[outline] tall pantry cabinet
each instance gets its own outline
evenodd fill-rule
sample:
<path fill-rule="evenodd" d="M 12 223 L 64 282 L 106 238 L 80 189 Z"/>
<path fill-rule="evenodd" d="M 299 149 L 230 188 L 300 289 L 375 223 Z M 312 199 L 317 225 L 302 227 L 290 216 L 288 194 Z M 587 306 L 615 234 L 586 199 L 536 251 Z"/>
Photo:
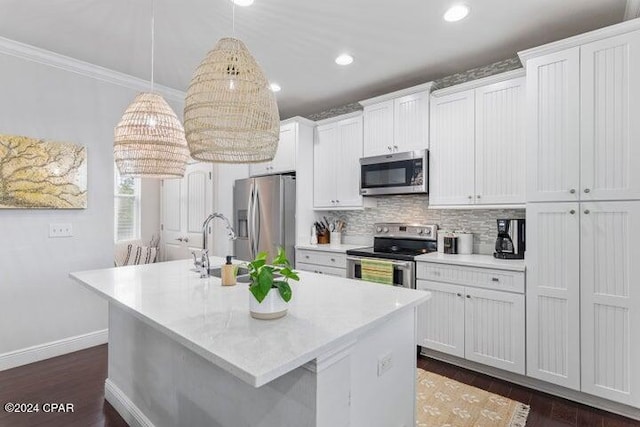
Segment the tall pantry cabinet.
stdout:
<path fill-rule="evenodd" d="M 521 53 L 520 58 L 526 63 L 528 116 L 527 147 L 527 375 L 634 407 L 640 406 L 640 293 L 640 161 L 640 24 L 630 21 Z"/>

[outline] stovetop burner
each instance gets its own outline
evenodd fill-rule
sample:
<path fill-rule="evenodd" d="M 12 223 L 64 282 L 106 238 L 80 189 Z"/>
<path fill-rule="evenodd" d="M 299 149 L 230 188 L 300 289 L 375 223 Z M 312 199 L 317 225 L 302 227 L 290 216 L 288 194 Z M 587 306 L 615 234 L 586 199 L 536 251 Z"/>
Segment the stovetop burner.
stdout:
<path fill-rule="evenodd" d="M 427 253 L 437 251 L 437 226 L 433 225 L 407 224 L 391 223 L 380 223 L 374 225 L 376 232 L 374 239 L 374 247 L 347 250 L 348 255 L 378 258 L 404 260 L 413 260 L 415 256 L 421 255 Z"/>

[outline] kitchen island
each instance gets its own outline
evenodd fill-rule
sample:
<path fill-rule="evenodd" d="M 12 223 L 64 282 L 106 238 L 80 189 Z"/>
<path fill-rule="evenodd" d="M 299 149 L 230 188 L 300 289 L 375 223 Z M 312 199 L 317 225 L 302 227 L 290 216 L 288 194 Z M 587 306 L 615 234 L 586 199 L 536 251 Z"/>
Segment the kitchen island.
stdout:
<path fill-rule="evenodd" d="M 249 292 L 246 284 L 223 288 L 218 278 L 201 279 L 191 268 L 191 262 L 187 260 L 73 273 L 71 277 L 109 301 L 109 368 L 105 388 L 105 397 L 131 425 L 162 426 L 249 426 L 272 427 L 328 426 L 409 427 L 414 425 L 416 345 L 415 309 L 429 298 L 429 293 L 304 272 L 300 272 L 300 283 L 292 283 L 293 297 L 286 317 L 269 321 L 252 319 L 249 314 Z M 211 257 L 212 266 L 223 264 L 223 259 Z"/>

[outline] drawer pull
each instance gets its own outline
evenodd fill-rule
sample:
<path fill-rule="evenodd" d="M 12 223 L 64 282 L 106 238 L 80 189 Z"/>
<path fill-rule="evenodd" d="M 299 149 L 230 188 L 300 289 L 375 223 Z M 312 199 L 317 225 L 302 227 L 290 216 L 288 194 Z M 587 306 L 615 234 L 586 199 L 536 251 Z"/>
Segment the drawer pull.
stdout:
<path fill-rule="evenodd" d="M 431 273 L 435 276 L 440 276 L 440 272 L 438 271 L 434 271 Z"/>
<path fill-rule="evenodd" d="M 464 296 L 460 293 L 455 294 L 459 297 L 460 297 Z"/>
<path fill-rule="evenodd" d="M 466 295 L 466 298 L 471 299 L 471 295 Z"/>
<path fill-rule="evenodd" d="M 335 262 L 335 258 L 331 258 L 331 260 L 330 258 L 331 262 Z"/>
<path fill-rule="evenodd" d="M 305 258 L 308 259 L 309 259 L 309 255 L 305 255 Z"/>
<path fill-rule="evenodd" d="M 500 280 L 499 278 L 495 277 L 493 277 L 492 280 L 494 282 L 499 282 Z"/>

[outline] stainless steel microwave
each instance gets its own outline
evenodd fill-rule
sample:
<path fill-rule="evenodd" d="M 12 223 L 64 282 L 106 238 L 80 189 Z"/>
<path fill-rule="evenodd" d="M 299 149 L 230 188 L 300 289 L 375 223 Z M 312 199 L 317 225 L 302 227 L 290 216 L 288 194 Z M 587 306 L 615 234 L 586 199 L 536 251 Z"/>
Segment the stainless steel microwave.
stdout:
<path fill-rule="evenodd" d="M 397 153 L 372 157 L 361 158 L 360 195 L 367 196 L 398 194 L 428 194 L 428 150 L 418 150 L 414 151 Z"/>

